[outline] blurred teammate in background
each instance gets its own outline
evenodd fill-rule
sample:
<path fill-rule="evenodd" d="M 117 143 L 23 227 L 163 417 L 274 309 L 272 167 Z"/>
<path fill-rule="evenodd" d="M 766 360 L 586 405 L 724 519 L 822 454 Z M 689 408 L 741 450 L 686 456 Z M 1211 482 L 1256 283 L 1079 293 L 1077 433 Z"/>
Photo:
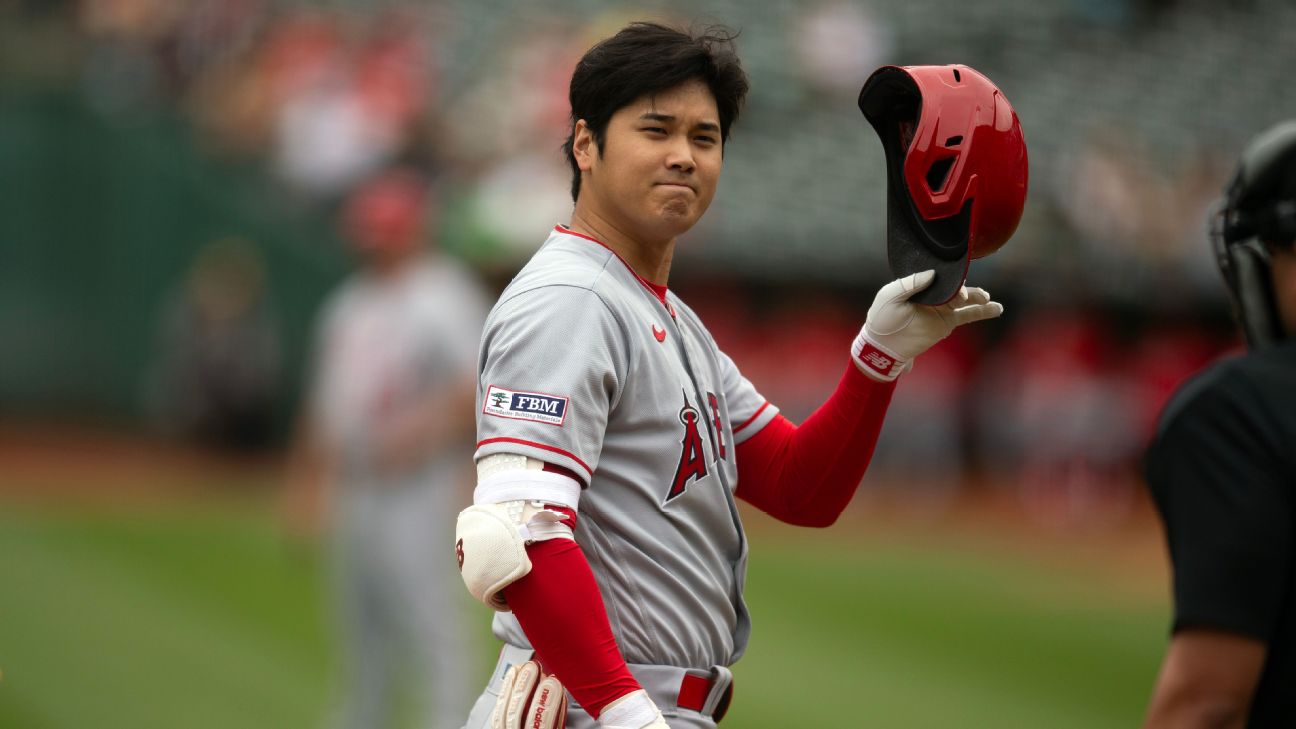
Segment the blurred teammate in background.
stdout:
<path fill-rule="evenodd" d="M 298 530 L 311 530 L 327 499 L 332 523 L 335 599 L 343 645 L 343 703 L 334 725 L 343 729 L 378 729 L 388 725 L 400 688 L 411 689 L 427 703 L 420 727 L 454 727 L 467 710 L 467 677 L 473 674 L 454 562 L 445 549 L 470 475 L 464 467 L 471 442 L 475 355 L 488 300 L 470 273 L 424 247 L 429 199 L 427 181 L 411 171 L 395 169 L 359 187 L 343 208 L 344 232 L 361 259 L 361 269 L 332 294 L 320 316 L 314 375 L 290 472 L 288 515 Z"/>
<path fill-rule="evenodd" d="M 1152 697 L 1146 728 L 1296 727 L 1296 304 L 1296 121 L 1284 123 L 1255 139 L 1243 155 L 1214 234 L 1217 256 L 1251 352 L 1218 364 L 1184 385 L 1164 410 L 1156 438 L 1147 456 L 1147 479 L 1166 528 L 1174 579 L 1174 632 Z"/>
<path fill-rule="evenodd" d="M 822 527 L 833 523 L 848 504 L 866 470 L 897 378 L 913 359 L 962 324 L 998 315 L 1003 308 L 980 289 L 954 287 L 951 301 L 930 307 L 908 302 L 934 279 L 931 270 L 913 274 L 882 287 L 855 342 L 842 341 L 842 377 L 833 395 L 799 427 L 780 415 L 722 352 L 697 316 L 667 286 L 675 243 L 708 209 L 720 178 L 724 145 L 749 85 L 725 31 L 693 35 L 656 25 L 635 23 L 585 53 L 570 82 L 572 126 L 566 149 L 573 174 L 571 224 L 557 226 L 496 303 L 483 333 L 478 390 L 478 482 L 473 505 L 460 516 L 456 551 L 471 594 L 497 610 L 494 631 L 505 644 L 496 670 L 468 720 L 468 729 L 570 726 L 579 729 L 710 729 L 724 715 L 733 687 L 728 667 L 743 655 L 752 628 L 743 596 L 748 546 L 735 502 L 738 497 L 787 523 Z M 564 707 L 564 686 L 575 701 Z"/>

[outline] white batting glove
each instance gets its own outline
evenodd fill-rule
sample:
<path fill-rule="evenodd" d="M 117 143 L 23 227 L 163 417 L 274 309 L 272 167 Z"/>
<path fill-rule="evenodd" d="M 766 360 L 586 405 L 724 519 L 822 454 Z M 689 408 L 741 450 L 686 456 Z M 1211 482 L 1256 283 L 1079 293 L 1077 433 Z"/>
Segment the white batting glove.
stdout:
<path fill-rule="evenodd" d="M 537 662 L 528 661 L 520 665 L 510 666 L 504 677 L 500 693 L 490 721 L 490 729 L 561 729 L 565 724 L 567 705 L 565 690 L 556 677 L 544 674 Z"/>
<path fill-rule="evenodd" d="M 907 370 L 914 358 L 947 336 L 957 327 L 970 322 L 998 317 L 1003 311 L 1002 305 L 991 300 L 988 292 L 979 288 L 962 287 L 952 300 L 937 307 L 911 303 L 908 298 L 930 285 L 934 277 L 934 271 L 929 270 L 909 275 L 881 287 L 868 312 L 866 321 L 852 347 L 851 354 L 857 366 L 867 375 L 881 381 L 891 381 Z"/>
<path fill-rule="evenodd" d="M 599 716 L 599 724 L 602 729 L 669 729 L 657 707 L 644 690 L 640 689 L 627 694 L 606 705 Z"/>

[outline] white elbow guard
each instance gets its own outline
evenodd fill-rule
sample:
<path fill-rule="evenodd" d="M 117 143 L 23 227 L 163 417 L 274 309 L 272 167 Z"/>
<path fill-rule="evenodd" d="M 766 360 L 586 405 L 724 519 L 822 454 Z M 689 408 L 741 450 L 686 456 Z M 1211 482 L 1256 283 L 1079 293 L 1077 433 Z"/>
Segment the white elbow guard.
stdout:
<path fill-rule="evenodd" d="M 474 504 L 460 513 L 456 524 L 456 552 L 462 577 L 472 597 L 502 613 L 509 609 L 501 591 L 529 573 L 532 565 L 526 551 L 527 544 L 556 538 L 573 539 L 572 529 L 562 522 L 565 514 L 546 508 L 546 504 L 556 504 L 575 510 L 581 486 L 567 476 L 532 469 L 523 469 L 492 473 L 481 480 L 474 494 Z"/>

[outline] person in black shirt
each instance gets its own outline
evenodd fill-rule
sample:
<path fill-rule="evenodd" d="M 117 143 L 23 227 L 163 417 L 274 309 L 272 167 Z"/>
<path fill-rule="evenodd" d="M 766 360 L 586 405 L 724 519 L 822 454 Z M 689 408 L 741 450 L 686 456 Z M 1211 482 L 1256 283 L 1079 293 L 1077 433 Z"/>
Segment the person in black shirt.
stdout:
<path fill-rule="evenodd" d="M 1155 504 L 1164 522 L 1173 570 L 1174 621 L 1172 637 L 1149 706 L 1146 729 L 1213 727 L 1296 727 L 1296 120 L 1273 128 L 1250 143 L 1229 188 L 1213 235 L 1218 260 L 1250 350 L 1245 356 L 1221 362 L 1183 385 L 1163 411 L 1157 435 L 1146 456 L 1147 478 Z"/>

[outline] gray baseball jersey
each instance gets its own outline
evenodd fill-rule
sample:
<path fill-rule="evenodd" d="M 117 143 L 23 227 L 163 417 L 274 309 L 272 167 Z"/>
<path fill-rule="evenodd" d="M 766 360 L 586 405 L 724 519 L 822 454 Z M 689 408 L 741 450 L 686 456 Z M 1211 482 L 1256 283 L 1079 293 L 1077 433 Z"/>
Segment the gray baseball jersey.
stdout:
<path fill-rule="evenodd" d="M 519 453 L 567 468 L 584 480 L 575 535 L 593 570 L 618 644 L 627 662 L 697 668 L 733 664 L 744 652 L 751 627 L 742 595 L 748 550 L 734 498 L 736 485 L 735 446 L 770 422 L 777 413 L 718 347 L 699 319 L 678 297 L 641 279 L 614 252 L 597 241 L 558 227 L 503 293 L 488 318 L 481 343 L 477 459 L 495 453 Z M 497 637 L 519 647 L 530 646 L 512 614 L 499 614 L 494 626 Z"/>

